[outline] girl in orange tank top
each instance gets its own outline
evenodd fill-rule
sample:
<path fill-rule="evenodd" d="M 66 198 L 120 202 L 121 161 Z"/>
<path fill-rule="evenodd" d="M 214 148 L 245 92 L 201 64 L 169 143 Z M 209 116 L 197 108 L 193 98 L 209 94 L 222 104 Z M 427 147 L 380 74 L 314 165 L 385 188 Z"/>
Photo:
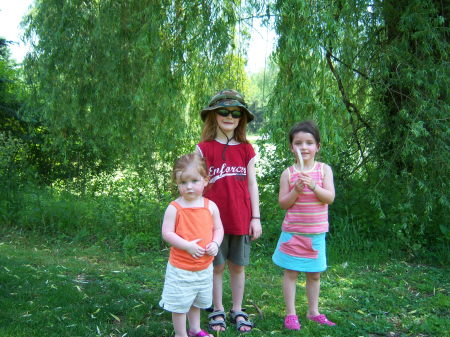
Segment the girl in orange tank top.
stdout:
<path fill-rule="evenodd" d="M 213 202 L 203 197 L 203 192 L 208 182 L 208 178 L 205 161 L 196 153 L 182 156 L 174 163 L 173 178 L 177 185 L 180 195 L 176 200 L 171 202 L 165 212 L 162 228 L 162 237 L 171 246 L 169 260 L 167 266 L 164 286 L 160 306 L 171 313 L 176 337 L 197 336 L 212 336 L 200 328 L 200 309 L 210 308 L 212 301 L 212 260 L 217 253 L 223 238 L 223 229 L 217 205 Z M 189 331 L 186 330 L 186 316 L 189 321 Z"/>

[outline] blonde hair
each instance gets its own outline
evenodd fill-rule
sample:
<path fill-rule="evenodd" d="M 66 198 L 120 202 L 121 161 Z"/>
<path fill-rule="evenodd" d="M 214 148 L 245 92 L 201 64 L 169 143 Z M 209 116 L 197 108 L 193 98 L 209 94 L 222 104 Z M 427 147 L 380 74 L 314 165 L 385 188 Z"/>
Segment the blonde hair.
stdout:
<path fill-rule="evenodd" d="M 172 178 L 175 183 L 177 183 L 177 179 L 181 176 L 184 171 L 193 166 L 201 176 L 206 180 L 208 180 L 208 176 L 206 164 L 205 159 L 197 153 L 190 153 L 180 157 L 175 161 L 172 173 Z"/>
<path fill-rule="evenodd" d="M 214 110 L 208 112 L 206 116 L 202 132 L 202 141 L 210 141 L 215 139 L 217 135 L 218 126 L 216 116 L 216 114 Z M 238 125 L 234 131 L 234 137 L 237 142 L 244 143 L 248 143 L 246 136 L 246 128 L 248 123 L 247 118 L 247 114 L 243 113 L 239 121 Z"/>

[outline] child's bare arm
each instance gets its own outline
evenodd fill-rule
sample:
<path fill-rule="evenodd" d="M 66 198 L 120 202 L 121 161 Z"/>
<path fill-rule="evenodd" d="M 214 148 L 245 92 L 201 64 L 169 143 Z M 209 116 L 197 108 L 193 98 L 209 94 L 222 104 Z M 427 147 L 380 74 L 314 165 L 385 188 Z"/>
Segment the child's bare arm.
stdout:
<path fill-rule="evenodd" d="M 248 184 L 248 188 L 250 197 L 252 213 L 252 217 L 250 223 L 250 227 L 249 232 L 251 240 L 255 240 L 259 238 L 262 234 L 262 227 L 260 219 L 259 197 L 259 193 L 256 176 L 255 162 L 256 158 L 252 158 L 247 166 Z"/>
<path fill-rule="evenodd" d="M 297 181 L 295 187 L 291 190 L 289 190 L 289 169 L 285 169 L 282 174 L 280 178 L 279 200 L 279 204 L 282 209 L 287 209 L 291 207 L 295 202 L 299 194 L 302 193 L 303 187 L 303 182 L 300 180 Z"/>
<path fill-rule="evenodd" d="M 211 256 L 216 256 L 219 250 L 219 248 L 222 242 L 224 234 L 224 231 L 220 216 L 219 210 L 217 206 L 214 202 L 210 201 L 210 207 L 209 207 L 212 213 L 214 223 L 213 232 L 213 238 L 211 242 L 206 245 L 206 254 L 210 255 Z"/>

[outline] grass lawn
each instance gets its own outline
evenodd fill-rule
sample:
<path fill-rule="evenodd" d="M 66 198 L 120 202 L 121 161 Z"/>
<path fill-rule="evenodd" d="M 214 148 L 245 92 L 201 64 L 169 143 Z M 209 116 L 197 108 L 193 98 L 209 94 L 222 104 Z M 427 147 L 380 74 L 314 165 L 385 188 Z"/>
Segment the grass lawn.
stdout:
<path fill-rule="evenodd" d="M 8 234 L 2 233 L 0 237 L 0 337 L 125 336 L 173 336 L 171 315 L 158 307 L 168 250 L 136 255 L 131 257 L 96 246 L 88 247 L 66 243 L 50 243 L 38 237 L 25 237 L 16 233 Z M 416 336 L 450 336 L 449 269 L 408 263 L 389 259 L 372 264 L 360 261 L 346 261 L 345 257 L 329 258 L 329 270 L 322 275 L 320 306 L 322 312 L 337 323 L 337 327 L 324 327 L 304 319 L 306 304 L 304 292 L 304 277 L 299 278 L 297 306 L 303 330 L 297 332 L 286 332 L 282 327 L 284 308 L 281 284 L 283 271 L 271 262 L 270 253 L 261 247 L 255 247 L 252 258 L 252 265 L 248 268 L 245 307 L 257 326 L 249 336 Z M 220 335 L 224 337 L 238 335 L 230 323 L 228 330 Z M 226 285 L 225 304 L 230 305 L 229 289 Z M 207 314 L 203 312 L 204 328 Z"/>

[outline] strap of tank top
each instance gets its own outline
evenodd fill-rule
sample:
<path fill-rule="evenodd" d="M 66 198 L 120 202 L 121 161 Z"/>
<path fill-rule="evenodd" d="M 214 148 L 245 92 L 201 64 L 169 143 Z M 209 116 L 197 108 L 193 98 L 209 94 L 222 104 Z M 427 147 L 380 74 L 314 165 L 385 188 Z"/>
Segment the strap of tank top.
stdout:
<path fill-rule="evenodd" d="M 175 208 L 176 206 L 177 211 L 181 210 L 184 208 L 180 206 L 182 205 L 179 205 L 176 201 L 173 201 L 169 203 L 174 206 Z M 209 206 L 209 199 L 208 199 L 204 197 L 204 208 L 208 208 Z"/>
<path fill-rule="evenodd" d="M 172 201 L 172 202 L 169 203 L 174 206 L 177 210 L 177 211 L 182 210 L 181 204 L 180 206 L 176 201 Z"/>

